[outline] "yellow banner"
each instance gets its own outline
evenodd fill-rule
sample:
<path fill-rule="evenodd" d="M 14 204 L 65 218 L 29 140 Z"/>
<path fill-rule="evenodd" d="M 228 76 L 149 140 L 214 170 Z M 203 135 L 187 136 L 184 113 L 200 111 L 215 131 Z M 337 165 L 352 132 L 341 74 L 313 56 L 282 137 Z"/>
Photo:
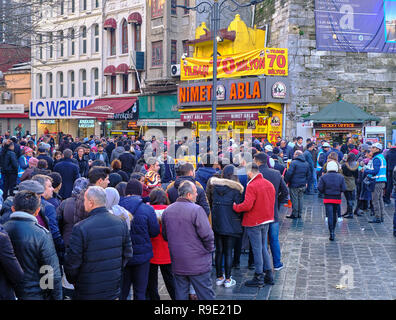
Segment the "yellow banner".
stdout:
<path fill-rule="evenodd" d="M 237 54 L 220 56 L 218 57 L 217 66 L 217 78 L 231 78 L 244 76 L 259 75 L 288 76 L 288 50 L 283 48 L 264 48 Z M 181 60 L 181 80 L 213 79 L 213 61 L 212 56 L 208 58 L 186 58 Z"/>

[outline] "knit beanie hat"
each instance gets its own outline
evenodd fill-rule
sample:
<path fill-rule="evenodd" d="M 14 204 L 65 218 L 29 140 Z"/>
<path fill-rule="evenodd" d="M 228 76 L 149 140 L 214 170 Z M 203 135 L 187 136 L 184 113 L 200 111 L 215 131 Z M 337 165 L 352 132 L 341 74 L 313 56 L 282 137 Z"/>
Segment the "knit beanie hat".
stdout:
<path fill-rule="evenodd" d="M 116 173 L 111 173 L 109 176 L 109 187 L 115 187 L 118 183 L 122 181 L 122 178 L 120 174 Z"/>
<path fill-rule="evenodd" d="M 37 167 L 37 165 L 39 161 L 37 158 L 31 157 L 29 160 L 29 166 L 32 166 Z"/>
<path fill-rule="evenodd" d="M 143 192 L 143 188 L 141 183 L 136 179 L 131 179 L 128 183 L 126 187 L 125 193 L 127 196 L 130 195 L 137 195 L 141 196 Z"/>
<path fill-rule="evenodd" d="M 333 171 L 338 172 L 339 166 L 338 168 L 338 164 L 334 161 L 330 161 L 327 165 L 327 170 L 328 172 Z"/>

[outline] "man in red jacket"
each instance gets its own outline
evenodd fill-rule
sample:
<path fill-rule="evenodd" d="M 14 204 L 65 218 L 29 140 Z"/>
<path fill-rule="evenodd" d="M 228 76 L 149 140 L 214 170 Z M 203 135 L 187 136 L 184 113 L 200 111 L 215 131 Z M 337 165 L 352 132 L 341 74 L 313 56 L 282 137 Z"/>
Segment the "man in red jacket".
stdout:
<path fill-rule="evenodd" d="M 255 265 L 255 274 L 252 280 L 246 281 L 245 285 L 251 287 L 262 287 L 266 284 L 274 285 L 271 261 L 267 247 L 267 243 L 269 224 L 274 221 L 275 189 L 271 182 L 263 178 L 256 163 L 253 163 L 246 166 L 247 174 L 250 180 L 247 185 L 244 203 L 238 204 L 233 203 L 233 207 L 236 212 L 244 212 L 242 224 L 246 229 L 252 248 Z"/>

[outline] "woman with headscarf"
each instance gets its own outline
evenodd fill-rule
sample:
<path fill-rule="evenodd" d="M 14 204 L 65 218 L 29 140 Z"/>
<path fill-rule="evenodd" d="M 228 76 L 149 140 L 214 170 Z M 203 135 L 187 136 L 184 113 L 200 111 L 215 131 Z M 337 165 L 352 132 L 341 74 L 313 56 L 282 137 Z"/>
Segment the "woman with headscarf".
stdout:
<path fill-rule="evenodd" d="M 128 229 L 129 231 L 130 229 L 130 225 L 133 217 L 129 211 L 119 205 L 120 197 L 119 193 L 118 193 L 117 189 L 116 189 L 112 187 L 109 187 L 105 189 L 106 195 L 106 207 L 109 211 L 112 214 L 121 218 L 127 223 Z"/>

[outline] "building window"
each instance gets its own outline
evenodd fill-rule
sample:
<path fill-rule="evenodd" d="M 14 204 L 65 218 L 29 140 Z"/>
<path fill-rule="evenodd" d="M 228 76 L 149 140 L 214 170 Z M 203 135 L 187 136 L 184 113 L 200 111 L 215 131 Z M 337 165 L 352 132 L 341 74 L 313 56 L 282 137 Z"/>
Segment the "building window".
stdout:
<path fill-rule="evenodd" d="M 186 54 L 188 58 L 189 56 L 189 45 L 187 44 L 188 40 L 184 40 L 182 41 L 183 49 L 183 54 Z"/>
<path fill-rule="evenodd" d="M 177 15 L 177 8 L 173 6 L 176 6 L 177 2 L 177 0 L 171 0 L 171 15 Z"/>
<path fill-rule="evenodd" d="M 52 59 L 53 57 L 53 35 L 54 34 L 50 33 L 48 35 L 48 39 L 49 53 L 48 51 L 49 55 L 49 58 Z"/>
<path fill-rule="evenodd" d="M 99 52 L 99 26 L 97 23 L 94 27 L 94 52 L 97 53 Z"/>
<path fill-rule="evenodd" d="M 123 77 L 123 93 L 128 93 L 128 79 L 129 75 L 127 74 L 125 74 L 121 77 Z"/>
<path fill-rule="evenodd" d="M 81 30 L 81 47 L 80 54 L 86 54 L 87 52 L 87 29 L 84 25 L 84 27 L 81 27 L 80 32 Z"/>
<path fill-rule="evenodd" d="M 75 78 L 74 71 L 70 71 L 70 97 L 74 97 L 75 95 Z"/>
<path fill-rule="evenodd" d="M 99 0 L 94 0 L 95 6 L 95 8 L 99 8 L 100 5 Z"/>
<path fill-rule="evenodd" d="M 160 0 L 152 0 L 151 3 L 152 3 L 151 8 L 151 17 L 154 18 L 162 17 L 163 15 L 163 5 L 164 1 Z"/>
<path fill-rule="evenodd" d="M 58 75 L 58 97 L 61 98 L 64 96 L 64 85 L 63 72 L 59 72 Z"/>
<path fill-rule="evenodd" d="M 116 76 L 111 76 L 110 81 L 110 91 L 111 95 L 115 95 L 116 93 Z"/>
<path fill-rule="evenodd" d="M 81 92 L 81 96 L 87 96 L 87 83 L 86 70 L 81 70 L 81 87 L 82 91 Z"/>
<path fill-rule="evenodd" d="M 93 90 L 92 95 L 97 96 L 99 95 L 99 75 L 98 68 L 94 68 L 93 71 L 93 87 L 92 85 Z"/>
<path fill-rule="evenodd" d="M 116 55 L 116 31 L 114 29 L 110 29 L 110 56 L 112 56 Z"/>
<path fill-rule="evenodd" d="M 64 15 L 64 1 L 60 1 L 60 15 Z"/>
<path fill-rule="evenodd" d="M 126 20 L 124 20 L 122 24 L 122 53 L 128 53 L 128 25 Z"/>
<path fill-rule="evenodd" d="M 73 28 L 72 27 L 69 31 L 70 43 L 70 55 L 73 56 L 75 55 L 75 32 Z"/>
<path fill-rule="evenodd" d="M 80 5 L 81 11 L 86 11 L 87 9 L 87 0 L 81 0 Z"/>
<path fill-rule="evenodd" d="M 177 40 L 171 40 L 171 64 L 176 64 L 177 62 Z"/>
<path fill-rule="evenodd" d="M 52 73 L 47 73 L 47 97 L 49 98 L 53 98 L 53 78 Z"/>
<path fill-rule="evenodd" d="M 75 0 L 69 0 L 71 1 L 70 5 L 71 9 L 71 13 L 74 13 L 75 11 Z"/>
<path fill-rule="evenodd" d="M 43 98 L 43 79 L 42 74 L 38 74 L 38 87 L 39 97 L 37 98 Z"/>
<path fill-rule="evenodd" d="M 157 41 L 159 42 L 153 42 L 152 45 L 152 67 L 161 66 L 163 62 L 162 53 L 162 41 Z"/>
<path fill-rule="evenodd" d="M 189 0 L 184 0 L 184 6 L 189 7 Z M 189 10 L 188 9 L 184 9 L 184 15 L 188 15 L 189 14 Z"/>
<path fill-rule="evenodd" d="M 141 51 L 141 26 L 139 24 L 135 24 L 135 51 Z"/>
<path fill-rule="evenodd" d="M 59 56 L 62 57 L 64 56 L 64 35 L 63 31 L 59 31 Z"/>
<path fill-rule="evenodd" d="M 40 44 L 39 51 L 39 59 L 41 59 L 42 61 L 43 57 L 43 45 L 42 47 L 43 41 L 43 35 L 40 34 L 39 37 L 39 46 Z"/>

